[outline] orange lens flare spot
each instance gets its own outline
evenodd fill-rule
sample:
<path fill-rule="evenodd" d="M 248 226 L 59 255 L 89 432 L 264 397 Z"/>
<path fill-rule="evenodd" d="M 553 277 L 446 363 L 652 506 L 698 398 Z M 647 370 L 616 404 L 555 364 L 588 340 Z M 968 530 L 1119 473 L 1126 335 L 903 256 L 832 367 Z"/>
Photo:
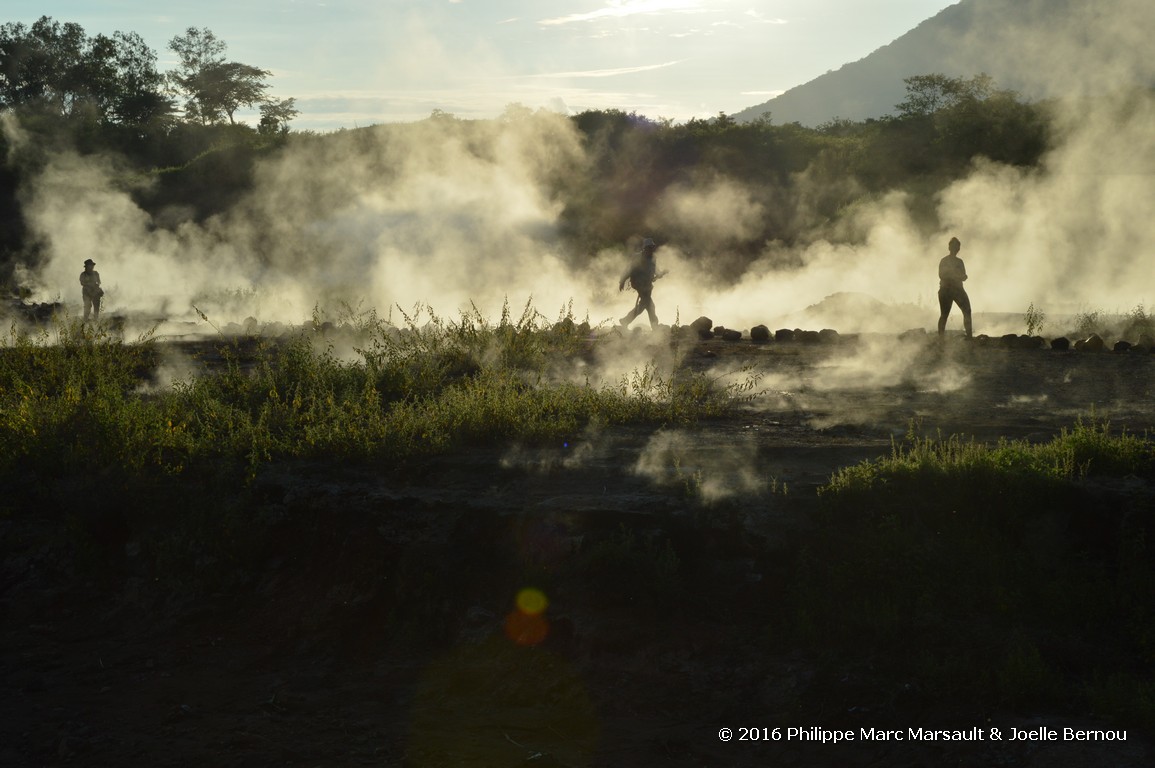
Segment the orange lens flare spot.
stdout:
<path fill-rule="evenodd" d="M 543 614 L 548 606 L 548 600 L 542 591 L 532 588 L 525 588 L 518 592 L 516 599 L 516 604 L 519 611 L 531 616 Z"/>
<path fill-rule="evenodd" d="M 518 610 L 513 610 L 506 616 L 504 628 L 507 637 L 516 644 L 524 646 L 531 646 L 539 644 L 545 640 L 548 634 L 548 621 L 542 614 L 528 614 Z"/>

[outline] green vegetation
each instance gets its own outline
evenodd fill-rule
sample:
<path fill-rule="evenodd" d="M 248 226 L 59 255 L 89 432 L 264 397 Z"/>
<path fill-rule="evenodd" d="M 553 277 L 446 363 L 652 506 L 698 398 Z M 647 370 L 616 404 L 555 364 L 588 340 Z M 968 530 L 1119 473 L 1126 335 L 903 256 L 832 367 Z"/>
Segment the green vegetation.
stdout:
<path fill-rule="evenodd" d="M 1084 310 L 1076 314 L 1074 320 L 1074 334 L 1080 337 L 1085 337 L 1093 333 L 1097 334 L 1106 339 L 1122 339 L 1137 343 L 1145 337 L 1149 340 L 1155 339 L 1155 316 L 1149 315 L 1142 303 L 1125 312 L 1109 313 L 1101 309 L 1093 309 Z"/>
<path fill-rule="evenodd" d="M 1155 479 L 1155 442 L 1128 433 L 1112 434 L 1107 424 L 1080 424 L 1042 445 L 1006 440 L 990 446 L 956 438 L 907 438 L 889 457 L 843 469 L 820 492 L 819 532 L 801 555 L 793 600 L 798 632 L 822 649 L 866 660 L 902 660 L 906 674 L 931 698 L 1023 709 L 1083 707 L 1148 726 L 1155 724 L 1150 661 L 1155 650 L 1155 576 L 1149 544 L 1155 509 L 1143 485 Z"/>
<path fill-rule="evenodd" d="M 406 460 L 494 440 L 536 442 L 571 436 L 591 424 L 680 423 L 721 412 L 745 387 L 678 371 L 664 375 L 651 364 L 608 385 L 576 381 L 565 362 L 591 354 L 589 329 L 566 316 L 551 326 L 528 306 L 518 320 L 506 313 L 493 325 L 474 311 L 451 323 L 434 316 L 418 325 L 419 309 L 400 329 L 370 313 L 358 318 L 359 327 L 317 327 L 261 349 L 246 363 L 233 352 L 223 370 L 181 380 L 166 390 L 142 387 L 157 362 L 156 344 L 148 336 L 130 344 L 106 330 L 69 322 L 35 336 L 13 329 L 0 352 L 0 474 L 13 477 L 29 465 L 54 473 L 120 473 L 132 476 L 176 476 L 190 472 L 245 470 L 250 475 L 263 463 L 279 459 L 311 457 Z M 339 358 L 326 334 L 345 330 L 357 345 L 350 359 Z"/>

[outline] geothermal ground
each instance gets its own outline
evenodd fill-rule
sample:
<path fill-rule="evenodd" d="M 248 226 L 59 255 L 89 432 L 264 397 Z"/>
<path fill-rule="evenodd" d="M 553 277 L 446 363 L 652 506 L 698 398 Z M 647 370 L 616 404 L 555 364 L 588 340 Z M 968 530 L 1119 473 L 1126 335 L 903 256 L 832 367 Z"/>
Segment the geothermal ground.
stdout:
<path fill-rule="evenodd" d="M 687 364 L 756 383 L 745 411 L 730 418 L 677 430 L 619 429 L 586 434 L 550 448 L 492 447 L 405 468 L 314 463 L 272 466 L 256 477 L 243 502 L 256 520 L 252 564 L 206 591 L 217 563 L 208 555 L 187 565 L 193 590 L 169 569 L 161 580 L 139 560 L 140 541 L 111 525 L 102 552 L 112 565 L 102 570 L 80 569 L 50 513 L 0 517 L 4 559 L 0 595 L 1 765 L 325 766 L 818 766 L 1141 766 L 1155 760 L 1155 746 L 1132 728 L 1126 742 L 978 742 L 876 741 L 837 745 L 797 737 L 775 741 L 720 741 L 719 729 L 828 729 L 1118 728 L 1093 717 L 996 707 L 977 711 L 922 692 L 916 676 L 893 673 L 894 664 L 850 663 L 775 642 L 775 596 L 789 576 L 790 553 L 806 543 L 815 489 L 840 467 L 885 454 L 906 431 L 1045 441 L 1080 418 L 1110 419 L 1113 426 L 1141 433 L 1155 424 L 1155 354 L 1010 349 L 997 342 L 861 336 L 826 345 L 705 341 L 690 346 Z M 517 623 L 516 597 L 525 587 L 539 588 L 549 603 L 540 620 Z"/>

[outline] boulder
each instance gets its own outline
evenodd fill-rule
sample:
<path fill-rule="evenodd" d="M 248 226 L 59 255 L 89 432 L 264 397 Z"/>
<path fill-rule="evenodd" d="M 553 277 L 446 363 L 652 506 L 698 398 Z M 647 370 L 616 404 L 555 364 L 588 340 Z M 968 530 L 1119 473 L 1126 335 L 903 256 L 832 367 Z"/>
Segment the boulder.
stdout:
<path fill-rule="evenodd" d="M 1088 352 L 1102 352 L 1105 348 L 1105 343 L 1099 335 L 1094 333 L 1084 339 L 1077 340 L 1074 345 L 1076 350 Z"/>
<path fill-rule="evenodd" d="M 750 337 L 753 342 L 758 343 L 765 343 L 770 341 L 772 337 L 768 327 L 764 325 L 759 325 L 750 329 Z"/>
<path fill-rule="evenodd" d="M 821 342 L 821 337 L 819 331 L 795 329 L 794 334 L 794 338 L 798 341 L 804 344 L 817 344 Z"/>
<path fill-rule="evenodd" d="M 1058 337 L 1051 340 L 1050 345 L 1050 349 L 1057 351 L 1068 351 L 1071 346 L 1070 340 L 1065 337 Z"/>
<path fill-rule="evenodd" d="M 741 340 L 742 336 L 742 332 L 734 329 L 723 329 L 721 335 L 721 336 L 724 341 L 733 342 Z"/>
<path fill-rule="evenodd" d="M 794 341 L 795 337 L 795 331 L 788 329 L 779 329 L 775 331 L 774 338 L 776 342 L 787 342 Z"/>
<path fill-rule="evenodd" d="M 838 331 L 828 328 L 824 328 L 818 332 L 819 342 L 826 344 L 834 344 L 840 342 L 840 335 Z"/>
<path fill-rule="evenodd" d="M 710 318 L 703 316 L 693 321 L 689 326 L 697 335 L 699 339 L 705 340 L 713 338 L 712 328 L 713 324 Z"/>
<path fill-rule="evenodd" d="M 1128 352 L 1135 346 L 1130 342 L 1123 340 L 1115 341 L 1112 350 L 1117 353 Z"/>
<path fill-rule="evenodd" d="M 1000 344 L 1006 348 L 1017 349 L 1037 349 L 1045 346 L 1045 341 L 1042 337 L 1027 335 L 1006 334 L 1000 337 Z"/>

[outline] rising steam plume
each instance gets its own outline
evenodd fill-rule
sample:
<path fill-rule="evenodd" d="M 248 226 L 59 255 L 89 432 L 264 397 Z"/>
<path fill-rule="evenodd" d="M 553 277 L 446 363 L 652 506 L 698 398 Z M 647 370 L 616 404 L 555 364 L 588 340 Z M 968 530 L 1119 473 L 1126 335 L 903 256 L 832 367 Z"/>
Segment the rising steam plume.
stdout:
<path fill-rule="evenodd" d="M 24 275 L 36 298 L 79 304 L 77 276 L 86 257 L 97 261 L 106 285 L 109 311 L 192 319 L 193 302 L 215 302 L 218 323 L 246 317 L 299 324 L 317 306 L 411 307 L 420 302 L 449 317 L 472 303 L 492 317 L 506 300 L 518 307 L 530 298 L 547 315 L 568 304 L 595 323 L 620 317 L 631 301 L 615 289 L 626 249 L 581 255 L 566 252 L 559 231 L 560 205 L 548 194 L 551 179 L 583 168 L 587 160 L 580 136 L 565 116 L 542 111 L 513 120 L 494 120 L 486 128 L 443 119 L 297 141 L 284 154 L 259 166 L 254 191 L 234 208 L 203 223 L 190 220 L 160 228 L 133 201 L 113 160 L 59 153 L 24 192 L 26 219 L 47 257 Z M 1063 79 L 1049 88 L 1073 95 L 1054 104 L 1058 141 L 1037 169 L 1017 169 L 981 162 L 935 201 L 943 230 L 928 236 L 912 223 L 900 194 L 858 209 L 850 225 L 863 236 L 854 247 L 814 238 L 790 256 L 797 269 L 774 269 L 783 260 L 773 244 L 732 283 L 719 286 L 715 261 L 756 232 L 768 204 L 736 181 L 716 177 L 671 189 L 650 214 L 648 234 L 666 242 L 657 257 L 671 275 L 658 284 L 655 296 L 663 323 L 705 314 L 730 327 L 789 324 L 799 310 L 837 292 L 861 292 L 885 302 L 925 307 L 927 325 L 934 323 L 935 266 L 952 234 L 961 238 L 975 312 L 1023 312 L 1029 303 L 1059 312 L 1088 306 L 1120 311 L 1155 300 L 1155 278 L 1149 265 L 1155 228 L 1149 209 L 1155 187 L 1155 98 L 1132 86 L 1155 83 L 1155 61 L 1146 53 L 1154 16 L 1144 0 L 1118 0 L 1107 5 L 1060 2 L 1071 10 L 1044 29 L 994 24 L 1004 38 L 1001 55 L 1022 57 L 1036 75 Z M 846 331 L 885 329 L 878 317 L 827 317 L 824 324 Z M 3 126 L 12 144 L 22 139 L 10 119 Z M 976 15 L 1002 7 L 996 2 L 978 2 Z M 181 211 L 167 211 L 164 220 L 181 222 Z M 904 316 L 890 330 L 910 327 Z"/>

